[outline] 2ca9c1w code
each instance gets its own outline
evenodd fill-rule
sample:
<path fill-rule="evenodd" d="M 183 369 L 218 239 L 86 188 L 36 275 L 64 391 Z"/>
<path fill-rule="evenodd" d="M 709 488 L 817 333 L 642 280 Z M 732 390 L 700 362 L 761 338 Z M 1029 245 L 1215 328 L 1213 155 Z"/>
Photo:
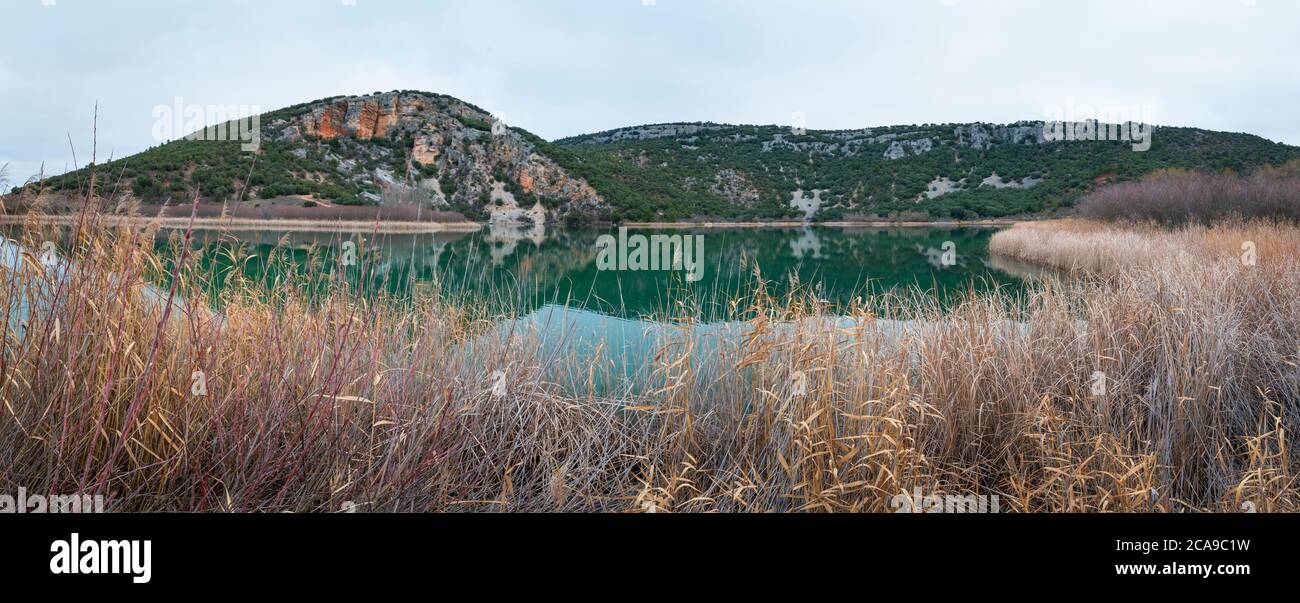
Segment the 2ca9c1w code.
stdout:
<path fill-rule="evenodd" d="M 1146 554 L 1156 551 L 1248 551 L 1252 542 L 1248 539 L 1166 539 L 1157 541 L 1116 541 L 1116 550 L 1140 552 Z"/>
<path fill-rule="evenodd" d="M 1248 539 L 1243 540 L 1221 539 L 1190 539 L 1181 541 L 1181 549 L 1170 549 L 1173 550 L 1196 551 L 1248 551 L 1251 543 Z M 1174 541 L 1176 544 L 1180 541 Z"/>

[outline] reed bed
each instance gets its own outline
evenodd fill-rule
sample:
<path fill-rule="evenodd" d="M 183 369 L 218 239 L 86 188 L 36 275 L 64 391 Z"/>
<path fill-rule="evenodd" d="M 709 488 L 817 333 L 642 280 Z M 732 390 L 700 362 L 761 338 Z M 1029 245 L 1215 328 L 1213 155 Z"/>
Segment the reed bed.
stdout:
<path fill-rule="evenodd" d="M 560 387 L 547 374 L 586 375 L 592 385 L 610 364 L 542 350 L 533 333 L 499 331 L 505 317 L 431 289 L 403 299 L 363 291 L 365 261 L 354 278 L 322 256 L 284 270 L 285 280 L 269 287 L 229 275 L 215 288 L 180 231 L 169 253 L 155 252 L 153 230 L 105 225 L 89 210 L 61 241 L 66 263 L 52 267 L 35 252 L 56 233 L 34 220 L 20 242 L 31 252 L 20 265 L 0 270 L 0 305 L 9 319 L 0 362 L 0 491 L 105 494 L 110 511 L 295 512 L 379 511 L 878 512 L 895 510 L 898 495 L 998 496 L 1000 511 L 1290 511 L 1298 506 L 1291 431 L 1299 398 L 1300 284 L 1294 229 L 1245 223 L 1238 230 L 1122 231 L 1076 222 L 1019 226 L 997 236 L 994 248 L 1029 261 L 1097 271 L 1097 279 L 1042 283 L 1021 299 L 999 291 L 969 296 L 944 307 L 922 295 L 898 295 L 847 311 L 859 326 L 846 328 L 806 289 L 775 299 L 756 274 L 754 294 L 733 304 L 744 334 L 708 351 L 699 346 L 689 298 L 675 305 L 672 330 L 635 388 Z M 1259 264 L 1248 269 L 1227 252 L 1241 233 L 1259 242 Z M 905 316 L 911 328 L 888 331 L 872 326 Z"/>

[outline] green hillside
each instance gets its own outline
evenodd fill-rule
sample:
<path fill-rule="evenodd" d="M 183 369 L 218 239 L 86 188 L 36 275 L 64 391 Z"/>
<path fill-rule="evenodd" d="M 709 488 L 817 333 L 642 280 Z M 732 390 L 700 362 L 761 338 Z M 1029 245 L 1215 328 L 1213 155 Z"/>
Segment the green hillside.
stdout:
<path fill-rule="evenodd" d="M 962 219 L 1052 213 L 1102 183 L 1135 179 L 1164 167 L 1244 173 L 1300 158 L 1300 149 L 1250 135 L 1173 127 L 1154 128 L 1149 151 L 1136 152 L 1129 141 L 1044 141 L 1042 123 L 893 126 L 857 130 L 796 132 L 787 127 L 684 123 L 631 127 L 547 142 L 515 126 L 493 128 L 495 118 L 476 106 L 448 96 L 415 91 L 397 91 L 363 96 L 326 98 L 261 115 L 261 146 L 255 154 L 240 150 L 240 141 L 178 140 L 97 167 L 98 183 L 122 183 L 142 202 L 184 201 L 198 191 L 205 201 L 222 202 L 242 198 L 246 204 L 408 205 L 455 211 L 482 220 L 508 203 L 512 208 L 545 207 L 548 219 L 568 221 L 661 221 L 694 219 Z M 51 192 L 82 190 L 87 180 L 86 169 L 41 181 L 37 186 Z M 805 211 L 792 206 L 802 198 Z"/>
<path fill-rule="evenodd" d="M 815 219 L 830 220 L 852 215 L 927 219 L 994 217 L 1051 211 L 1070 203 L 1090 187 L 1109 181 L 1134 179 L 1158 169 L 1171 168 L 1248 173 L 1266 164 L 1280 164 L 1300 156 L 1300 149 L 1249 135 L 1170 127 L 1154 128 L 1149 151 L 1135 152 L 1130 141 L 1042 141 L 1040 122 L 1009 125 L 961 124 L 886 127 L 852 131 L 810 131 L 798 136 L 788 128 L 772 126 L 731 126 L 703 123 L 644 126 L 570 138 L 554 142 L 569 155 L 558 160 L 573 173 L 587 179 L 615 209 L 614 218 L 638 220 L 687 218 L 694 215 L 771 218 L 796 215 L 790 206 L 793 191 L 819 189 L 823 204 Z M 944 188 L 940 178 L 947 178 L 953 191 L 928 197 Z"/>

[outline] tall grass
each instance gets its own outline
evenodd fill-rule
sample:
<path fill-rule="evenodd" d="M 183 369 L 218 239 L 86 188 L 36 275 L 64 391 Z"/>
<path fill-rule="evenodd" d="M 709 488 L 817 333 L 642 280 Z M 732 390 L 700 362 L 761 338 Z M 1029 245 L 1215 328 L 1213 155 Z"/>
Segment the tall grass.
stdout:
<path fill-rule="evenodd" d="M 1190 225 L 1169 230 L 1153 224 L 1119 226 L 1077 221 L 1020 224 L 993 237 L 991 252 L 1075 272 L 1096 280 L 1082 297 L 1082 318 L 1088 321 L 1087 340 L 1111 386 L 1103 413 L 1116 436 L 1123 433 L 1157 449 L 1154 461 L 1163 467 L 1163 479 L 1180 501 L 1196 506 L 1197 493 L 1222 492 L 1254 502 L 1270 501 L 1273 509 L 1293 509 L 1297 484 L 1291 470 L 1293 443 L 1288 432 L 1300 417 L 1300 257 L 1300 228 L 1275 222 L 1230 220 L 1212 226 Z"/>
<path fill-rule="evenodd" d="M 910 493 L 999 496 L 1002 511 L 1104 511 L 1291 510 L 1298 506 L 1291 437 L 1299 395 L 1300 283 L 1295 229 L 1243 225 L 1260 242 L 1260 263 L 1248 270 L 1226 254 L 1232 235 L 1209 229 L 1171 234 L 1172 242 L 1144 232 L 1152 251 L 1104 278 L 1036 287 L 1026 301 L 995 290 L 943 306 L 923 296 L 897 296 L 849 310 L 850 329 L 811 294 L 772 297 L 757 276 L 754 294 L 733 304 L 744 328 L 717 347 L 701 347 L 686 299 L 638 388 L 596 388 L 609 363 L 544 350 L 527 330 L 500 333 L 501 317 L 431 290 L 407 299 L 361 294 L 347 274 L 326 262 L 282 269 L 286 280 L 269 287 L 234 276 L 217 288 L 181 240 L 171 253 L 156 254 L 150 229 L 106 228 L 88 211 L 63 245 L 72 268 L 49 269 L 33 256 L 15 270 L 1 270 L 0 308 L 11 318 L 28 308 L 24 325 L 10 320 L 0 359 L 0 491 L 104 493 L 113 511 L 597 511 L 890 511 L 893 496 Z M 995 247 L 1038 262 L 1038 244 L 1080 240 L 1076 247 L 1116 259 L 1129 239 L 1098 227 L 1068 225 L 1015 228 L 995 238 Z M 559 387 L 546 374 L 588 375 L 589 388 Z M 54 234 L 33 222 L 22 241 L 32 251 Z M 1107 391 L 1094 393 L 1094 371 L 1105 372 Z M 1196 252 L 1163 253 L 1201 240 Z M 505 391 L 493 390 L 495 370 L 504 374 Z M 899 329 L 890 317 L 915 318 Z"/>

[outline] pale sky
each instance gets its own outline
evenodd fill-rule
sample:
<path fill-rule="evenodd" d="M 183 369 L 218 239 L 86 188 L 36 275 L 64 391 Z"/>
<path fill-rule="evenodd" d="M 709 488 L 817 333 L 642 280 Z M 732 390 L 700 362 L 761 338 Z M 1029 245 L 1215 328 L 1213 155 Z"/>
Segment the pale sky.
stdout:
<path fill-rule="evenodd" d="M 1293 0 L 769 0 L 157 0 L 0 0 L 0 165 L 9 162 L 10 181 L 26 180 L 45 161 L 48 174 L 72 167 L 69 135 L 82 165 L 90 156 L 93 106 L 99 101 L 99 158 L 128 155 L 155 145 L 153 109 L 181 97 L 186 104 L 255 106 L 263 111 L 329 96 L 411 88 L 450 94 L 494 112 L 509 122 L 549 139 L 619 127 L 670 121 L 788 124 L 799 111 L 813 130 L 902 124 L 1041 119 L 1050 106 L 1141 107 L 1155 123 L 1250 133 L 1300 146 L 1300 2 Z"/>

